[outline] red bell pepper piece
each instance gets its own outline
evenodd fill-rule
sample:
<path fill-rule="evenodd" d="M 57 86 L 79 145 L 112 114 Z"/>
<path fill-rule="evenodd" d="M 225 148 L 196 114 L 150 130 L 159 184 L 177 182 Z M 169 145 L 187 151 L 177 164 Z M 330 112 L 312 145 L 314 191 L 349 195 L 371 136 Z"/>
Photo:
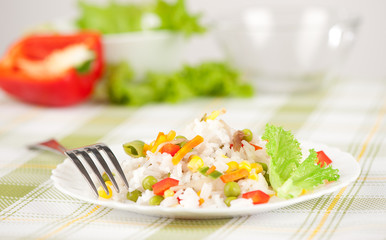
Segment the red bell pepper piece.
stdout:
<path fill-rule="evenodd" d="M 254 204 L 258 204 L 267 203 L 269 201 L 270 197 L 269 195 L 259 190 L 255 190 L 257 191 L 253 191 L 245 193 L 242 196 L 242 198 L 248 199 L 252 199 L 253 203 Z"/>
<path fill-rule="evenodd" d="M 248 144 L 251 144 L 253 147 L 254 145 L 255 151 L 262 149 L 262 147 L 255 145 L 251 143 Z"/>
<path fill-rule="evenodd" d="M 319 151 L 317 152 L 318 166 L 319 164 L 322 168 L 323 167 L 325 163 L 326 165 L 327 166 L 332 163 L 332 161 L 323 151 Z"/>
<path fill-rule="evenodd" d="M 170 143 L 168 143 L 164 145 L 160 150 L 161 153 L 167 153 L 171 155 L 172 156 L 173 156 L 179 151 L 181 147 L 178 145 Z"/>
<path fill-rule="evenodd" d="M 252 145 L 255 149 L 255 151 L 262 149 L 263 148 L 259 146 L 251 143 L 248 144 Z M 233 148 L 233 144 L 230 144 L 230 148 Z M 243 143 L 242 146 L 243 147 L 244 147 Z"/>
<path fill-rule="evenodd" d="M 101 38 L 99 34 L 88 32 L 66 35 L 53 34 L 45 35 L 31 35 L 22 39 L 11 47 L 6 54 L 0 61 L 0 87 L 11 95 L 23 101 L 35 104 L 50 106 L 64 106 L 78 103 L 88 98 L 91 93 L 96 81 L 101 77 L 104 65 Z M 72 66 L 71 62 L 78 58 L 71 49 L 77 48 L 89 53 L 90 58 L 81 63 L 77 66 Z M 80 70 L 80 66 L 85 67 Z"/>
<path fill-rule="evenodd" d="M 179 181 L 175 179 L 171 178 L 166 178 L 156 183 L 152 186 L 154 194 L 157 195 L 163 195 L 165 191 L 169 189 L 170 187 L 177 186 L 179 183 Z"/>

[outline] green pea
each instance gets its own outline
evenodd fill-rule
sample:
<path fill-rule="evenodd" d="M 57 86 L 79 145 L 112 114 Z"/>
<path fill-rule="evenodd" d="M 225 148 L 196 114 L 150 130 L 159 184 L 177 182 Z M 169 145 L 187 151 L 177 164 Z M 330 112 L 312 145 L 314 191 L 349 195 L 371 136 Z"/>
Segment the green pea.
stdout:
<path fill-rule="evenodd" d="M 185 136 L 179 135 L 174 138 L 176 139 L 182 139 L 187 140 L 187 138 Z"/>
<path fill-rule="evenodd" d="M 243 129 L 242 131 L 244 134 L 243 140 L 247 141 L 248 142 L 252 141 L 253 137 L 253 134 L 251 130 L 249 129 Z"/>
<path fill-rule="evenodd" d="M 145 190 L 153 190 L 152 186 L 156 183 L 157 183 L 157 179 L 153 176 L 148 176 L 144 178 L 142 182 L 142 185 Z"/>
<path fill-rule="evenodd" d="M 154 195 L 156 196 L 151 197 L 149 201 L 149 205 L 151 205 L 155 206 L 160 205 L 160 204 L 164 199 L 164 197 L 159 195 Z"/>
<path fill-rule="evenodd" d="M 241 191 L 239 184 L 235 182 L 229 182 L 225 184 L 224 189 L 224 193 L 226 197 L 238 197 L 240 195 Z"/>
<path fill-rule="evenodd" d="M 138 190 L 133 190 L 135 191 L 129 192 L 127 194 L 127 199 L 132 201 L 135 202 L 139 199 L 138 198 L 142 195 L 142 192 Z"/>
<path fill-rule="evenodd" d="M 229 208 L 231 204 L 231 200 L 232 201 L 236 199 L 238 198 L 236 197 L 227 197 L 224 201 L 225 205 L 226 204 Z"/>

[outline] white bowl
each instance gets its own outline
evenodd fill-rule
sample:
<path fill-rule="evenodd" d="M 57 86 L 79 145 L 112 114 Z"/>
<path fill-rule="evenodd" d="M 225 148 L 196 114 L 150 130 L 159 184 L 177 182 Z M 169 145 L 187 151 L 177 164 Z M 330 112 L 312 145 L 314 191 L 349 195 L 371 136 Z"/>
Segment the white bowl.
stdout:
<path fill-rule="evenodd" d="M 137 77 L 141 77 L 149 71 L 162 73 L 176 70 L 180 68 L 182 61 L 182 54 L 185 41 L 184 36 L 168 31 L 142 31 L 144 32 L 139 32 L 103 35 L 103 42 L 105 57 L 107 64 L 119 63 L 121 61 L 127 61 L 133 69 Z"/>
<path fill-rule="evenodd" d="M 312 90 L 321 87 L 325 80 L 332 75 L 333 70 L 340 66 L 350 49 L 355 39 L 359 19 L 322 7 L 264 6 L 260 7 L 252 7 L 240 12 L 233 12 L 220 21 L 216 29 L 216 36 L 228 59 L 245 74 L 248 79 L 252 80 L 258 91 L 273 92 L 296 92 Z"/>

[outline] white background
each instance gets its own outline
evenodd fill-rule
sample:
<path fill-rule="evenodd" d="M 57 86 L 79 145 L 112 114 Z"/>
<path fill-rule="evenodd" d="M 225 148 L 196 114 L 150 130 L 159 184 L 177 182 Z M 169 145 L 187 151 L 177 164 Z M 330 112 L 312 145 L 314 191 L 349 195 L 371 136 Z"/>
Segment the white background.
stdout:
<path fill-rule="evenodd" d="M 288 0 L 284 1 L 272 0 L 269 3 L 277 4 L 288 3 L 300 5 L 312 4 L 323 5 L 346 10 L 353 12 L 361 16 L 362 22 L 358 38 L 353 50 L 341 71 L 342 75 L 357 77 L 369 80 L 372 78 L 386 78 L 386 0 L 320 0 L 316 1 L 304 0 Z M 76 15 L 76 0 L 0 0 L 0 54 L 3 55 L 8 46 L 25 32 L 29 28 L 37 24 L 48 21 L 52 19 Z M 190 8 L 195 12 L 202 12 L 204 16 L 211 18 L 225 12 L 229 12 L 236 8 L 267 3 L 267 1 L 255 0 L 186 0 Z M 210 34 L 202 37 L 192 39 L 185 52 L 185 58 L 189 61 L 194 61 L 219 57 L 221 54 Z"/>

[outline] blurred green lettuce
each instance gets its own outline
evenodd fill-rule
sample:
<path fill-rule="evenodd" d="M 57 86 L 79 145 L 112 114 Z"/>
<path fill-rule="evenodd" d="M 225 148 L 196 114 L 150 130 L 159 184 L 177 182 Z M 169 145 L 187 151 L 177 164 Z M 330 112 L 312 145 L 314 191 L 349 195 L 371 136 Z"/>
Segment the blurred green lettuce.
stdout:
<path fill-rule="evenodd" d="M 78 2 L 78 7 L 80 11 L 80 15 L 76 22 L 77 27 L 81 29 L 96 30 L 104 34 L 131 32 L 146 30 L 168 30 L 181 33 L 187 36 L 203 33 L 207 30 L 200 22 L 201 15 L 199 14 L 194 15 L 188 12 L 184 0 L 176 0 L 173 4 L 171 1 L 157 0 L 140 4 L 128 3 L 120 3 L 112 1 L 105 5 L 96 5 L 83 0 Z M 151 16 L 157 19 L 157 23 L 149 28 L 145 18 Z"/>
<path fill-rule="evenodd" d="M 106 77 L 105 87 L 109 101 L 116 104 L 122 104 L 134 106 L 142 105 L 154 102 L 162 102 L 175 103 L 190 99 L 194 97 L 211 97 L 215 96 L 226 97 L 251 97 L 254 93 L 253 87 L 241 78 L 239 72 L 224 62 L 207 61 L 195 66 L 189 65 L 185 65 L 181 70 L 171 73 L 148 73 L 144 79 L 137 80 L 132 70 L 128 63 L 124 62 L 109 66 L 107 70 Z"/>

